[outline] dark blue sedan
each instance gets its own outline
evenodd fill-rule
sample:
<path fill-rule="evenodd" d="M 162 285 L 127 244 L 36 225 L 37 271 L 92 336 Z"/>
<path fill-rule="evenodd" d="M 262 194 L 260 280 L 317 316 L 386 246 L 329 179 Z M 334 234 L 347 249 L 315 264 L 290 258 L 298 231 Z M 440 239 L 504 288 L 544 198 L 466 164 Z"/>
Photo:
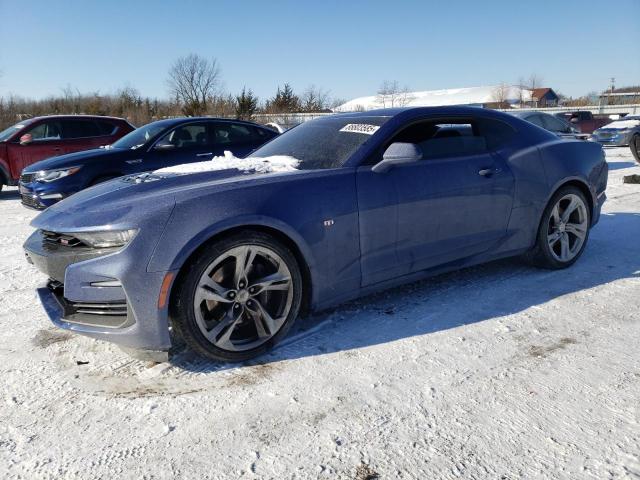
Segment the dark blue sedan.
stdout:
<path fill-rule="evenodd" d="M 157 121 L 141 127 L 125 136 L 108 147 L 53 157 L 30 165 L 22 171 L 19 185 L 22 203 L 30 208 L 43 209 L 84 188 L 124 175 L 152 170 L 179 164 L 206 160 L 230 150 L 237 157 L 244 157 L 253 150 L 279 134 L 275 131 L 249 122 L 211 118 L 181 118 Z"/>
<path fill-rule="evenodd" d="M 243 161 L 193 173 L 166 172 L 125 177 L 88 189 L 47 209 L 31 223 L 38 230 L 25 242 L 27 256 L 50 280 L 38 293 L 51 320 L 59 327 L 137 349 L 165 352 L 172 346 L 170 331 L 201 354 L 215 360 L 240 361 L 263 353 L 283 338 L 300 312 L 323 309 L 381 289 L 499 258 L 522 255 L 538 266 L 559 270 L 573 264 L 585 250 L 591 228 L 598 222 L 605 195 L 608 170 L 601 145 L 591 142 L 559 139 L 556 135 L 514 116 L 477 108 L 446 107 L 383 110 L 330 116 L 303 123 L 266 144 Z"/>

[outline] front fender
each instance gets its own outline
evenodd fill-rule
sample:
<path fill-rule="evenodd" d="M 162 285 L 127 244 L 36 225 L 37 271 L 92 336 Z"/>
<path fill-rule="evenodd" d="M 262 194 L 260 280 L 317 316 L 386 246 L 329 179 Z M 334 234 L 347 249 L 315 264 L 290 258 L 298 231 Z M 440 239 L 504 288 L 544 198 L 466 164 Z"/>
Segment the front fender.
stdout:
<path fill-rule="evenodd" d="M 315 270 L 316 261 L 308 244 L 293 227 L 278 219 L 262 215 L 243 215 L 218 222 L 207 226 L 199 231 L 186 243 L 180 248 L 174 258 L 168 258 L 162 254 L 163 249 L 161 241 L 158 247 L 159 252 L 154 252 L 146 271 L 153 272 L 180 270 L 189 257 L 202 245 L 213 238 L 235 228 L 242 228 L 261 227 L 275 230 L 289 238 L 297 247 L 311 271 Z M 163 238 L 163 242 L 171 239 Z"/>

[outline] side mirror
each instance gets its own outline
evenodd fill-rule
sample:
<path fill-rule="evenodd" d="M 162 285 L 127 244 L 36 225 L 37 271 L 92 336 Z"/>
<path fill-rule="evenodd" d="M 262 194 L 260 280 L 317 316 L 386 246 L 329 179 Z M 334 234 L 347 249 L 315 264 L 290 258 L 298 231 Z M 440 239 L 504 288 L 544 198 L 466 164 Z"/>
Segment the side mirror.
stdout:
<path fill-rule="evenodd" d="M 395 166 L 405 164 L 414 163 L 420 161 L 423 157 L 422 152 L 419 146 L 413 143 L 395 142 L 390 145 L 383 154 L 383 160 L 372 167 L 372 171 L 376 173 L 383 173 Z"/>
<path fill-rule="evenodd" d="M 176 145 L 169 143 L 158 143 L 154 145 L 153 150 L 161 151 L 165 151 L 172 150 L 176 148 Z"/>
<path fill-rule="evenodd" d="M 19 138 L 20 145 L 26 145 L 30 144 L 33 140 L 32 135 L 28 133 L 23 135 Z"/>

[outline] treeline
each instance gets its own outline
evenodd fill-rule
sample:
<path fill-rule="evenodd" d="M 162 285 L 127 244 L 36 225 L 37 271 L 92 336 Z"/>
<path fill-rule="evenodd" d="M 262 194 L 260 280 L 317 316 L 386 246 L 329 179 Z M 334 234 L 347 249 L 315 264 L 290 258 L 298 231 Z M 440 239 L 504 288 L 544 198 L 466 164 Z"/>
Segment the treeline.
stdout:
<path fill-rule="evenodd" d="M 154 98 L 143 96 L 135 88 L 129 87 L 123 88 L 112 94 L 84 93 L 67 88 L 58 96 L 52 96 L 38 100 L 28 99 L 16 96 L 0 97 L 0 130 L 24 119 L 42 115 L 67 114 L 105 115 L 125 118 L 133 124 L 139 126 L 159 119 L 187 115 L 196 116 L 205 115 L 253 120 L 258 113 L 321 112 L 328 111 L 333 104 L 324 90 L 311 86 L 300 95 L 295 94 L 290 85 L 285 84 L 282 88 L 278 87 L 275 96 L 262 101 L 249 89 L 243 89 L 238 95 L 224 94 L 216 94 L 208 97 L 204 107 L 194 108 L 177 99 L 171 100 Z"/>

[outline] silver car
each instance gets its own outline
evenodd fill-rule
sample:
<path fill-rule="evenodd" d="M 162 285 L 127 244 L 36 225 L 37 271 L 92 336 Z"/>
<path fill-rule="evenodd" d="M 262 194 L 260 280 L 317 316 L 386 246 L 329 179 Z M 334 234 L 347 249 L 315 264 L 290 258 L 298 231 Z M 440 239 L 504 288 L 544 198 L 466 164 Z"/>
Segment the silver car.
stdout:
<path fill-rule="evenodd" d="M 594 131 L 592 139 L 604 145 L 613 146 L 630 146 L 636 160 L 640 162 L 640 115 L 627 115 L 627 116 L 608 124 Z"/>

